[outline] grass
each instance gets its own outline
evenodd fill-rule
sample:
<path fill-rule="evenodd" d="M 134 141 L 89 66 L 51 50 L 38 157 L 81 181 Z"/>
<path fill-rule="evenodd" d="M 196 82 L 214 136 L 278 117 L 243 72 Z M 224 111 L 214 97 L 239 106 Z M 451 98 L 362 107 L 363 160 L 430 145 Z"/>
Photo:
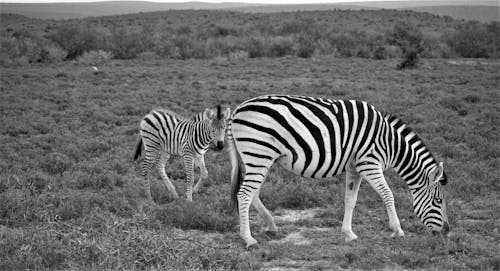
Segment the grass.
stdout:
<path fill-rule="evenodd" d="M 110 61 L 96 73 L 88 66 L 73 62 L 1 69 L 0 132 L 0 269 L 67 270 L 124 269 L 128 270 L 199 269 L 217 270 L 240 269 L 302 268 L 315 270 L 356 269 L 499 270 L 500 259 L 496 253 L 500 237 L 499 132 L 499 61 L 482 61 L 474 65 L 440 59 L 424 59 L 421 67 L 406 71 L 396 70 L 397 60 L 342 59 L 331 57 L 306 59 L 285 57 L 277 59 L 239 59 L 222 62 L 207 60 L 148 60 Z M 387 174 L 403 229 L 407 236 L 403 239 L 391 239 L 385 210 L 379 197 L 366 183 L 362 183 L 352 227 L 360 239 L 352 243 L 344 243 L 340 230 L 343 214 L 344 175 L 326 180 L 307 180 L 275 167 L 263 187 L 260 198 L 276 216 L 280 234 L 279 240 L 270 240 L 262 231 L 263 223 L 252 210 L 251 217 L 253 233 L 260 243 L 260 249 L 246 251 L 238 235 L 238 218 L 229 209 L 229 160 L 226 153 L 208 152 L 206 161 L 210 177 L 202 195 L 196 195 L 193 203 L 171 199 L 156 172 L 152 179 L 152 190 L 157 206 L 144 205 L 142 182 L 132 159 L 140 119 L 153 108 L 166 107 L 181 114 L 190 115 L 218 103 L 233 108 L 246 99 L 266 93 L 301 94 L 340 99 L 360 99 L 368 101 L 379 109 L 397 114 L 419 133 L 437 158 L 443 162 L 450 182 L 446 189 L 451 230 L 449 238 L 437 239 L 430 235 L 414 214 L 406 186 L 392 171 Z M 182 195 L 184 174 L 181 159 L 173 159 L 166 170 Z M 319 210 L 315 215 L 288 222 L 283 215 L 291 209 L 307 210 L 312 208 Z M 290 236 L 302 236 L 308 243 L 294 243 Z"/>

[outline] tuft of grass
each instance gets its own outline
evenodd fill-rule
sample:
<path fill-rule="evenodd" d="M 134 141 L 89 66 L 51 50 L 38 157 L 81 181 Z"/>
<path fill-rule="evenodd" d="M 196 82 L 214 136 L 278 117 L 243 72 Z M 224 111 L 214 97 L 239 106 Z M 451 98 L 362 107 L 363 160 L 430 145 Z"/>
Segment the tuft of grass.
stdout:
<path fill-rule="evenodd" d="M 221 200 L 207 204 L 206 202 L 200 201 L 188 202 L 184 200 L 176 200 L 160 207 L 154 211 L 153 218 L 163 225 L 185 229 L 195 229 L 205 231 L 230 232 L 235 228 L 237 221 L 237 217 L 229 208 L 228 204 L 221 201 Z"/>

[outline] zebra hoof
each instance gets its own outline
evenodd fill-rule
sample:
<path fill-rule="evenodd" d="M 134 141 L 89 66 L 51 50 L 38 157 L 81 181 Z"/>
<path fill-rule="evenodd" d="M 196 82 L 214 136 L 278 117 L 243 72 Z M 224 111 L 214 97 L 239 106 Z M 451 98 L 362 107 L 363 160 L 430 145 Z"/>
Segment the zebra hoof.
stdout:
<path fill-rule="evenodd" d="M 404 239 L 405 234 L 403 233 L 405 232 L 400 229 L 395 231 L 389 236 L 392 238 L 403 237 Z"/>
<path fill-rule="evenodd" d="M 359 238 L 354 234 L 350 236 L 346 236 L 345 239 L 345 241 L 346 243 L 351 242 Z"/>
<path fill-rule="evenodd" d="M 250 251 L 259 249 L 258 243 L 254 243 L 252 244 L 247 244 L 246 249 L 246 250 Z"/>

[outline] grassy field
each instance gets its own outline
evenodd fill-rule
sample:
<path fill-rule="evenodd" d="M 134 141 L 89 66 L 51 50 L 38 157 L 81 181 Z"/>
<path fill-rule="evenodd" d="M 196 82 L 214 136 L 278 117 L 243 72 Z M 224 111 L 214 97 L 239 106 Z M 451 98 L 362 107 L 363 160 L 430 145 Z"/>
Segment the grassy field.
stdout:
<path fill-rule="evenodd" d="M 305 270 L 362 269 L 499 270 L 500 231 L 499 133 L 500 121 L 499 60 L 425 59 L 418 69 L 403 71 L 395 70 L 398 60 L 377 60 L 327 57 L 305 59 L 286 57 L 274 59 L 111 61 L 94 72 L 90 67 L 73 62 L 1 69 L 0 110 L 0 270 L 100 270 L 231 269 L 276 270 L 301 269 Z M 385 111 L 397 114 L 419 133 L 439 161 L 443 161 L 449 180 L 446 192 L 451 231 L 448 237 L 436 238 L 430 235 L 414 214 L 406 185 L 392 172 L 388 172 L 388 180 L 396 198 L 396 206 L 406 238 L 391 239 L 385 209 L 380 198 L 366 183 L 362 183 L 352 228 L 361 239 L 346 244 L 340 231 L 343 214 L 344 175 L 325 180 L 312 180 L 300 178 L 275 167 L 263 187 L 261 198 L 275 216 L 280 232 L 279 239 L 271 240 L 262 232 L 263 222 L 251 212 L 252 230 L 261 247 L 247 252 L 238 235 L 238 219 L 229 209 L 229 159 L 225 152 L 207 154 L 209 181 L 201 195 L 195 195 L 193 203 L 170 199 L 156 173 L 153 178 L 153 196 L 158 206 L 143 205 L 145 198 L 136 165 L 132 161 L 140 119 L 153 108 L 165 107 L 187 116 L 219 103 L 232 108 L 248 98 L 269 93 L 310 95 L 338 99 L 363 99 Z M 183 191 L 183 169 L 179 159 L 173 159 L 167 170 L 179 191 Z"/>

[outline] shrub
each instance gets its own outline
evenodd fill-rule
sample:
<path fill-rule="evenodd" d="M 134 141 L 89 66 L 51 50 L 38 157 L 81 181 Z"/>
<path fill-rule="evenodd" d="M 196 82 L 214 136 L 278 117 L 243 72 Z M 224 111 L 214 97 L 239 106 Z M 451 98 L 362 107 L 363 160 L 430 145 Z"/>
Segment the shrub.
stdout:
<path fill-rule="evenodd" d="M 217 39 L 212 38 L 208 40 L 207 41 L 205 45 L 206 51 L 205 55 L 208 57 L 227 56 L 231 50 L 231 46 L 226 40 L 221 38 L 217 38 Z"/>
<path fill-rule="evenodd" d="M 86 52 L 78 58 L 78 62 L 83 63 L 81 64 L 96 66 L 102 65 L 106 63 L 111 59 L 112 55 L 111 53 L 101 50 L 96 50 L 98 51 L 94 51 Z"/>
<path fill-rule="evenodd" d="M 377 46 L 373 53 L 373 58 L 379 60 L 387 59 L 388 57 L 388 53 L 385 46 Z"/>
<path fill-rule="evenodd" d="M 262 38 L 253 37 L 248 40 L 246 48 L 248 55 L 249 58 L 254 58 L 261 57 L 265 56 L 265 50 L 264 43 L 262 39 Z"/>
<path fill-rule="evenodd" d="M 148 40 L 143 33 L 134 33 L 136 32 L 129 33 L 125 28 L 113 29 L 110 41 L 110 49 L 114 57 L 118 59 L 130 59 L 135 58 L 138 54 L 147 50 L 147 46 Z"/>
<path fill-rule="evenodd" d="M 101 50 L 95 50 L 97 51 L 92 51 L 86 52 L 77 59 L 78 62 L 87 65 L 97 66 L 102 65 L 108 62 L 112 57 L 112 53 Z"/>
<path fill-rule="evenodd" d="M 311 57 L 314 53 L 315 49 L 315 45 L 314 40 L 310 37 L 306 35 L 301 35 L 296 38 L 297 49 L 296 47 L 296 56 L 303 58 L 307 58 Z"/>
<path fill-rule="evenodd" d="M 42 52 L 46 52 L 43 55 L 42 62 L 51 62 L 49 63 L 63 61 L 67 56 L 68 55 L 66 51 L 59 46 L 55 44 L 51 43 L 47 43 L 44 48 Z"/>
<path fill-rule="evenodd" d="M 290 38 L 280 37 L 275 37 L 270 40 L 270 42 L 269 47 L 267 51 L 266 56 L 271 57 L 281 57 L 287 55 L 289 55 L 293 53 L 293 43 L 291 39 Z"/>
<path fill-rule="evenodd" d="M 285 22 L 283 24 L 278 31 L 278 33 L 282 35 L 286 35 L 304 33 L 311 33 L 313 29 L 313 20 L 311 19 L 306 19 L 308 20 L 301 19 L 303 20 L 293 20 Z"/>
<path fill-rule="evenodd" d="M 370 56 L 371 54 L 369 48 L 367 47 L 369 43 L 367 33 L 360 31 L 350 31 L 348 32 L 341 32 L 339 33 L 333 32 L 326 34 L 327 38 L 332 46 L 334 46 L 339 55 L 345 57 L 349 57 L 358 56 L 366 57 L 368 51 Z"/>
<path fill-rule="evenodd" d="M 488 57 L 497 55 L 500 47 L 499 40 L 500 33 L 495 29 L 495 24 L 486 25 L 475 22 L 470 22 L 460 26 L 454 33 L 448 35 L 445 39 L 450 48 L 460 56 L 465 57 Z"/>
<path fill-rule="evenodd" d="M 27 36 L 17 35 L 14 37 L 2 37 L 0 47 L 1 64 L 3 65 L 24 64 L 40 62 L 45 63 L 57 62 L 63 60 L 66 56 L 66 52 L 61 48 L 55 44 L 45 39 L 33 36 Z"/>
<path fill-rule="evenodd" d="M 181 59 L 198 58 L 205 58 L 206 56 L 205 43 L 198 40 L 192 35 L 181 35 L 173 37 L 172 42 L 174 49 L 173 49 L 177 57 Z"/>
<path fill-rule="evenodd" d="M 71 25 L 63 25 L 57 28 L 55 33 L 47 35 L 47 38 L 53 41 L 68 53 L 67 54 L 66 59 L 75 59 L 87 51 L 95 50 L 102 46 L 100 43 L 103 37 L 98 34 L 98 33 L 87 28 Z"/>
<path fill-rule="evenodd" d="M 327 39 L 323 38 L 321 39 L 319 39 L 316 43 L 316 53 L 320 55 L 331 55 L 336 53 L 337 51 L 336 49 Z"/>
<path fill-rule="evenodd" d="M 388 40 L 390 44 L 395 45 L 401 48 L 404 58 L 402 62 L 398 66 L 399 69 L 412 68 L 417 66 L 420 56 L 420 55 L 424 50 L 424 44 L 423 35 L 419 29 L 414 25 L 408 22 L 400 22 L 395 25 L 393 29 L 389 34 Z"/>

